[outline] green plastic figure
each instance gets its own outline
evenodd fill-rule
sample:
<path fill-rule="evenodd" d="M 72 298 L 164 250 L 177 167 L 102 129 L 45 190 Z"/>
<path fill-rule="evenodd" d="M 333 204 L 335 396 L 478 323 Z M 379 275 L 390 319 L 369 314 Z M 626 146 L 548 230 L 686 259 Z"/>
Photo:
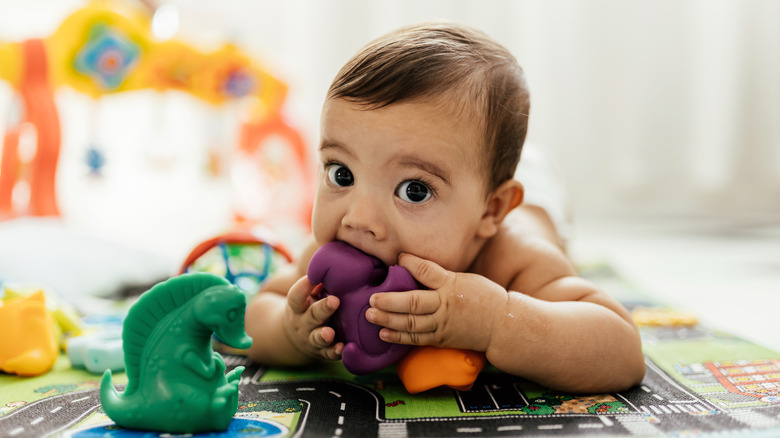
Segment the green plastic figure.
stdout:
<path fill-rule="evenodd" d="M 222 342 L 234 348 L 247 349 L 253 341 L 244 331 L 244 318 L 246 299 L 242 291 L 223 278 L 210 273 L 193 273 L 174 277 L 147 290 L 131 308 L 123 325 L 123 345 L 128 383 L 123 393 L 118 393 L 112 382 L 110 370 L 106 370 L 101 381 L 101 403 L 106 414 L 119 425 L 127 428 L 159 431 L 171 433 L 192 433 L 226 430 L 237 410 L 239 379 L 244 367 L 237 367 L 226 375 L 223 358 L 211 348 L 211 336 L 214 332 Z"/>

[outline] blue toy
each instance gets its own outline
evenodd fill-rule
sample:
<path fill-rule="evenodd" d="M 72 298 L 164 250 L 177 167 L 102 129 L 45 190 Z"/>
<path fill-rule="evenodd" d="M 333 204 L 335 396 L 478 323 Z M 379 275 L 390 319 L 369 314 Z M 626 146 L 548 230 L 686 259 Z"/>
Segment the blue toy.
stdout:
<path fill-rule="evenodd" d="M 78 336 L 67 339 L 67 354 L 73 368 L 83 368 L 92 373 L 101 374 L 108 369 L 112 371 L 121 371 L 125 368 L 124 361 L 123 348 L 121 336 L 121 330 L 110 330 L 103 333 Z"/>

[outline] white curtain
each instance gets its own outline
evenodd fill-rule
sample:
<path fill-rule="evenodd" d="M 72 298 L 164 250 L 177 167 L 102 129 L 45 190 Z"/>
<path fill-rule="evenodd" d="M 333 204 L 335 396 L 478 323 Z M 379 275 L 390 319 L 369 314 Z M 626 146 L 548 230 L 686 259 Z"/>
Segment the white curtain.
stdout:
<path fill-rule="evenodd" d="M 780 220 L 780 2 L 769 0 L 587 0 L 470 1 L 462 0 L 286 0 L 168 0 L 180 11 L 179 37 L 207 49 L 229 39 L 260 59 L 291 86 L 286 112 L 291 121 L 301 127 L 310 146 L 316 145 L 320 108 L 326 88 L 341 65 L 366 42 L 397 27 L 422 20 L 442 18 L 465 22 L 481 28 L 513 51 L 524 68 L 533 94 L 529 139 L 554 151 L 570 187 L 576 214 L 598 218 L 612 215 L 635 216 L 716 217 L 753 220 Z M 31 0 L 24 2 L 0 2 L 0 41 L 16 40 L 49 32 L 79 1 Z M 187 111 L 192 103 L 169 101 L 170 112 Z M 10 93 L 0 93 L 0 117 L 5 109 Z M 189 130 L 203 129 L 200 124 L 187 122 Z M 66 113 L 69 100 L 60 99 Z M 66 130 L 66 142 L 76 134 Z"/>
<path fill-rule="evenodd" d="M 401 25 L 439 17 L 477 25 L 512 50 L 525 68 L 532 93 L 530 140 L 548 146 L 557 156 L 573 195 L 575 210 L 582 215 L 720 216 L 737 219 L 780 218 L 780 2 L 768 0 L 656 0 L 638 1 L 608 0 L 372 1 L 235 1 L 178 0 L 186 33 L 205 28 L 236 38 L 246 47 L 275 64 L 292 85 L 290 113 L 299 116 L 315 142 L 319 108 L 325 89 L 342 63 L 367 41 Z"/>

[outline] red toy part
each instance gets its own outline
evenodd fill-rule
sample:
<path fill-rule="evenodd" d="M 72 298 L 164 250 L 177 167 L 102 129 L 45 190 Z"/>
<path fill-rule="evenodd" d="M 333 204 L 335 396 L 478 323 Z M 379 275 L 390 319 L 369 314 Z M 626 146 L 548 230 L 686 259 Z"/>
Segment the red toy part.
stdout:
<path fill-rule="evenodd" d="M 396 365 L 397 373 L 408 392 L 413 394 L 444 385 L 457 390 L 470 390 L 480 372 L 485 366 L 487 361 L 484 353 L 467 350 L 423 346 L 415 348 L 405 355 Z"/>
<path fill-rule="evenodd" d="M 23 42 L 24 64 L 23 75 L 20 82 L 20 95 L 24 104 L 19 125 L 8 127 L 5 134 L 0 173 L 0 218 L 26 215 L 41 216 L 59 215 L 55 190 L 55 180 L 57 164 L 59 157 L 61 137 L 59 119 L 48 75 L 47 59 L 44 45 L 42 39 L 30 39 Z M 19 155 L 20 135 L 23 131 L 22 126 L 31 126 L 35 131 L 36 137 L 35 154 L 29 163 L 22 163 Z M 14 206 L 13 197 L 14 189 L 21 180 L 25 180 L 29 185 L 29 201 L 19 209 Z"/>
<path fill-rule="evenodd" d="M 45 305 L 44 293 L 40 291 L 31 295 L 13 299 L 6 302 L 0 307 L 0 331 L 3 335 L 0 339 L 0 370 L 22 376 L 34 376 L 42 374 L 50 370 L 58 357 L 59 351 L 54 322 Z"/>
<path fill-rule="evenodd" d="M 221 244 L 263 244 L 268 245 L 278 252 L 289 262 L 293 261 L 292 254 L 282 245 L 274 242 L 269 238 L 260 237 L 250 232 L 236 231 L 219 235 L 209 239 L 197 245 L 188 255 L 182 264 L 179 270 L 179 275 L 188 272 L 188 268 L 200 257 L 213 248 Z"/>

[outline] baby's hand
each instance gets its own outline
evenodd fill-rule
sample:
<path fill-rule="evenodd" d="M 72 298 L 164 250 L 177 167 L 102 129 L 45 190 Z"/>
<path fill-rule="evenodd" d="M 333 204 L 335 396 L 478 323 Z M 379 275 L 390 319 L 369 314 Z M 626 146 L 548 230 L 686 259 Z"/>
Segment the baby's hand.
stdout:
<path fill-rule="evenodd" d="M 331 296 L 321 299 L 319 292 L 322 288 L 313 286 L 304 276 L 291 287 L 287 296 L 287 306 L 284 319 L 285 331 L 292 344 L 305 356 L 311 358 L 322 358 L 332 360 L 337 360 L 341 358 L 341 354 L 344 346 L 341 342 L 334 344 L 335 332 L 332 328 L 324 325 L 339 306 L 339 298 Z"/>
<path fill-rule="evenodd" d="M 398 263 L 408 270 L 416 280 L 432 290 L 376 293 L 370 297 L 370 307 L 365 316 L 370 322 L 384 327 L 380 332 L 380 339 L 394 343 L 468 349 L 478 351 L 486 351 L 491 337 L 493 321 L 498 312 L 503 312 L 507 299 L 507 292 L 503 287 L 478 274 L 450 272 L 433 262 L 408 254 L 402 254 Z"/>

